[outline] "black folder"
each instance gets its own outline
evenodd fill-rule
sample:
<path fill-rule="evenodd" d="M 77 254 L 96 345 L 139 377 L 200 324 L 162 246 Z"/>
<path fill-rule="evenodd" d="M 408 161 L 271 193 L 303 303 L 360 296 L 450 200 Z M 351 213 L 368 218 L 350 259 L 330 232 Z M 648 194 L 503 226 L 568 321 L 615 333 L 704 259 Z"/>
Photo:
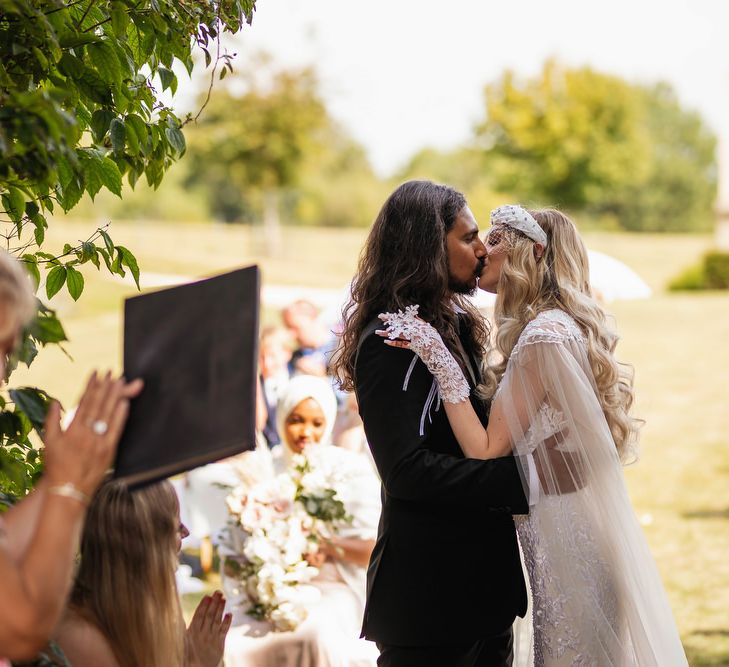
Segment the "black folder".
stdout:
<path fill-rule="evenodd" d="M 117 452 L 113 475 L 134 484 L 152 482 L 255 447 L 255 406 L 257 379 L 260 274 L 256 265 L 221 275 L 126 299 L 124 315 L 124 375 L 129 380 L 140 377 L 144 379 L 144 390 L 131 403 L 130 415 Z"/>

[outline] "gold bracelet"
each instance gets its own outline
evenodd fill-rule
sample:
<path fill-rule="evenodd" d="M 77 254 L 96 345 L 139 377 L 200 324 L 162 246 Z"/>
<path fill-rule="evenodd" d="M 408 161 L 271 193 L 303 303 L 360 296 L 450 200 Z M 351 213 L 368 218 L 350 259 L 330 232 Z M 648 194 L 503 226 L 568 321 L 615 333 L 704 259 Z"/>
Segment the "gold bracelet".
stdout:
<path fill-rule="evenodd" d="M 53 486 L 48 489 L 48 493 L 70 498 L 71 498 L 79 502 L 87 508 L 90 503 L 90 497 L 84 493 L 71 482 L 67 482 L 57 486 Z"/>

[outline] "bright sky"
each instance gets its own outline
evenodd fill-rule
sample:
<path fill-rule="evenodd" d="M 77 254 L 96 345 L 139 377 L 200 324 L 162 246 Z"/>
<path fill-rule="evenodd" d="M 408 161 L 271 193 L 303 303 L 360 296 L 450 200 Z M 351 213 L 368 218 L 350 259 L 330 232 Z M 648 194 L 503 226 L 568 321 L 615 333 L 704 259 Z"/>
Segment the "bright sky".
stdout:
<path fill-rule="evenodd" d="M 413 153 L 425 146 L 450 148 L 467 138 L 483 111 L 483 87 L 509 68 L 522 75 L 535 75 L 550 55 L 571 66 L 587 65 L 637 82 L 670 81 L 685 105 L 699 110 L 715 129 L 729 128 L 729 6 L 725 0 L 615 0 L 599 3 L 592 0 L 374 0 L 356 3 L 346 0 L 259 0 L 253 23 L 235 41 L 239 61 L 264 48 L 282 65 L 314 64 L 320 76 L 323 94 L 331 113 L 365 146 L 376 169 L 385 176 L 404 164 Z"/>

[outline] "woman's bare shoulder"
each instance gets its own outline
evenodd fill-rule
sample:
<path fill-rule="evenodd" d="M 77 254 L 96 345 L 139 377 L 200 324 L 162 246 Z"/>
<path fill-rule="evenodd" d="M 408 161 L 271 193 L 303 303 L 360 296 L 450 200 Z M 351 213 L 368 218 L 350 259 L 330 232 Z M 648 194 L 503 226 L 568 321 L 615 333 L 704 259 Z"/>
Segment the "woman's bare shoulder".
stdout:
<path fill-rule="evenodd" d="M 64 615 L 56 630 L 55 639 L 73 667 L 120 667 L 106 638 L 98 628 L 76 611 L 68 610 Z"/>

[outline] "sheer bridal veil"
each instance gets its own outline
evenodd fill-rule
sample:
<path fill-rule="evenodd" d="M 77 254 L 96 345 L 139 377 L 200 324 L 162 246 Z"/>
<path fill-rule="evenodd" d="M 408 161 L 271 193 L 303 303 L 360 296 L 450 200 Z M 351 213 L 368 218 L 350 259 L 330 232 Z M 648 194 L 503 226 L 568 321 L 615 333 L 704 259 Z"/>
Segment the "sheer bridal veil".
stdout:
<path fill-rule="evenodd" d="M 596 665 L 600 667 L 670 667 L 687 664 L 672 613 L 656 567 L 628 497 L 618 453 L 597 396 L 584 338 L 574 320 L 561 311 L 546 311 L 526 327 L 511 356 L 497 395 L 502 404 L 526 488 L 529 478 L 526 455 L 532 453 L 540 479 L 539 498 L 527 517 L 517 517 L 517 526 L 532 589 L 532 623 L 523 622 L 515 639 L 516 665 Z M 529 626 L 534 635 L 525 640 L 524 629 Z"/>

